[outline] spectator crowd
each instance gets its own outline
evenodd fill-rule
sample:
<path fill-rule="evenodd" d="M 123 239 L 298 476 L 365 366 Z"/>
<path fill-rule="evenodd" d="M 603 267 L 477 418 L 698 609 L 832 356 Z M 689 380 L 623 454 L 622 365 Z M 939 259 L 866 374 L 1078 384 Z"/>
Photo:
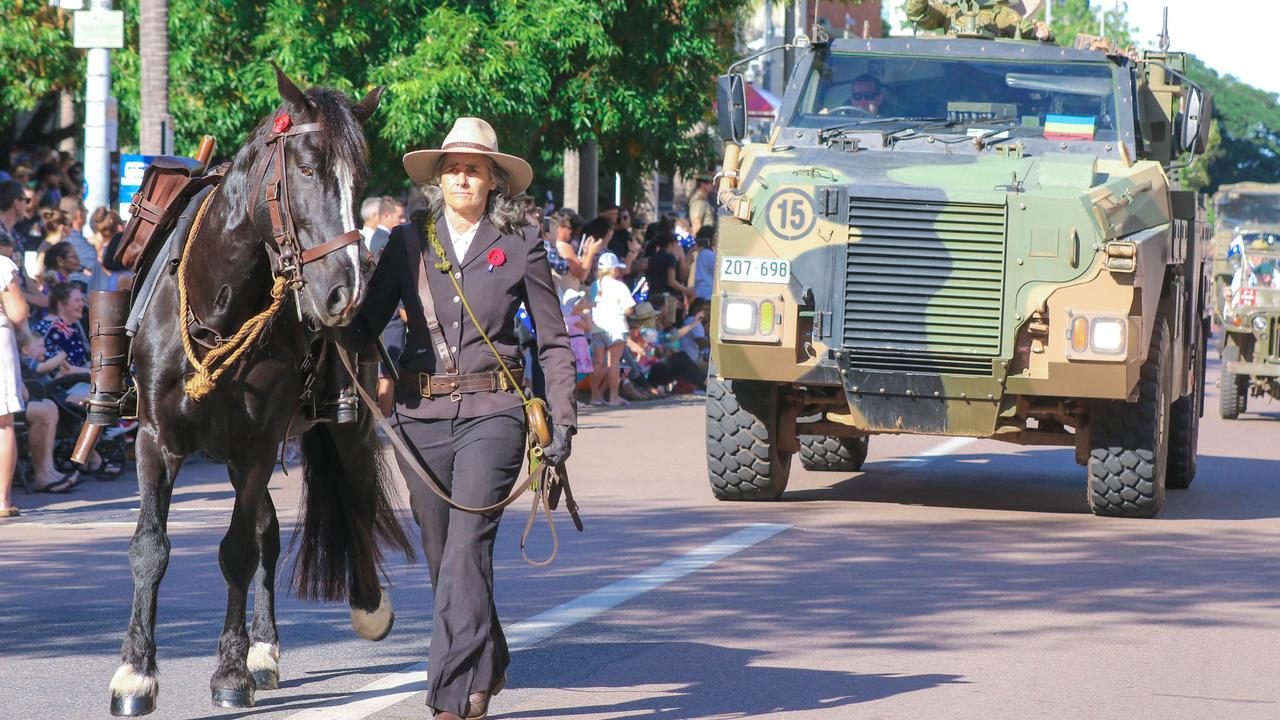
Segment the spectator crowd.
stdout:
<path fill-rule="evenodd" d="M 86 298 L 91 290 L 129 289 L 132 279 L 129 272 L 112 261 L 111 242 L 125 226 L 118 212 L 102 206 L 90 212 L 81 200 L 83 181 L 80 165 L 68 154 L 47 149 L 17 156 L 11 170 L 0 170 L 0 296 L 4 300 L 0 320 L 0 448 L 0 518 L 16 516 L 19 512 L 11 500 L 12 485 L 18 462 L 20 433 L 25 440 L 34 490 L 64 494 L 77 486 L 85 475 L 108 476 L 105 459 L 95 453 L 85 471 L 59 472 L 54 461 L 54 445 L 79 429 L 77 423 L 64 421 L 87 394 L 89 357 L 86 327 Z"/>
<path fill-rule="evenodd" d="M 72 441 L 82 419 L 77 410 L 88 391 L 87 296 L 92 291 L 130 289 L 132 274 L 113 260 L 124 222 L 117 212 L 104 206 L 90 210 L 82 203 L 82 170 L 70 155 L 50 150 L 17 155 L 11 169 L 0 169 L 0 416 L 0 519 L 20 514 L 10 496 L 21 453 L 36 492 L 69 493 L 87 474 L 110 478 L 121 471 L 97 453 L 82 471 L 54 461 L 55 445 Z M 624 208 L 609 207 L 590 220 L 568 208 L 540 207 L 531 196 L 523 195 L 527 217 L 544 243 L 576 360 L 581 398 L 593 405 L 616 405 L 705 391 L 709 345 L 706 328 L 716 265 L 710 177 L 700 177 L 686 216 L 665 215 L 647 224 Z M 386 244 L 391 229 L 409 218 L 403 199 L 377 195 L 361 202 L 362 238 L 376 259 Z M 534 348 L 536 331 L 523 316 L 526 376 L 536 392 L 543 381 Z M 383 334 L 393 363 L 404 344 L 403 310 Z M 389 413 L 394 388 L 385 376 L 379 386 L 379 401 Z"/>

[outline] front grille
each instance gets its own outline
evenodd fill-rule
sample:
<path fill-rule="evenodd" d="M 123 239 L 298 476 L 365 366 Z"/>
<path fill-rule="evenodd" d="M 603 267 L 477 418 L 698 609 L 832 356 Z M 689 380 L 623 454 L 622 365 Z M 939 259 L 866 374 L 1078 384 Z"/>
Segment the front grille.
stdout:
<path fill-rule="evenodd" d="M 843 330 L 843 344 L 853 368 L 942 374 L 991 375 L 992 359 L 1001 355 L 1001 326 L 1005 236 L 1005 207 L 1001 205 L 850 197 L 849 226 Z"/>

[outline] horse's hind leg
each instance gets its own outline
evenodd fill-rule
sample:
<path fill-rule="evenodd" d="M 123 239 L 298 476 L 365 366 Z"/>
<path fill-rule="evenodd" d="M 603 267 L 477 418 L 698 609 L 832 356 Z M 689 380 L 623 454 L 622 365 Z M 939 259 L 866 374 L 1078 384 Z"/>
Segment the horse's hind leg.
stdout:
<path fill-rule="evenodd" d="M 236 491 L 236 500 L 229 528 L 220 545 L 219 561 L 228 590 L 225 624 L 219 642 L 218 666 L 211 679 L 212 700 L 215 706 L 238 708 L 252 707 L 254 703 L 254 681 L 247 666 L 250 642 L 245 622 L 248 589 L 259 564 L 259 551 L 256 532 L 259 510 L 273 466 L 271 449 L 247 448 L 242 457 L 229 462 L 229 472 Z"/>
<path fill-rule="evenodd" d="M 259 506 L 257 521 L 255 529 L 260 557 L 255 579 L 253 624 L 250 631 L 251 645 L 248 653 L 247 664 L 257 690 L 270 690 L 278 688 L 279 678 L 279 642 L 275 618 L 275 584 L 277 565 L 280 549 L 280 528 L 274 505 L 268 490 Z"/>
<path fill-rule="evenodd" d="M 170 549 L 166 526 L 174 480 L 182 463 L 182 458 L 170 454 L 160 446 L 154 428 L 144 425 L 139 431 L 136 450 L 140 505 L 139 519 L 129 549 L 129 556 L 134 582 L 134 593 L 130 623 L 122 648 L 122 663 L 111 681 L 110 713 L 116 716 L 133 716 L 144 715 L 154 711 L 159 688 L 155 658 L 156 648 L 154 636 L 158 589 L 167 567 Z"/>

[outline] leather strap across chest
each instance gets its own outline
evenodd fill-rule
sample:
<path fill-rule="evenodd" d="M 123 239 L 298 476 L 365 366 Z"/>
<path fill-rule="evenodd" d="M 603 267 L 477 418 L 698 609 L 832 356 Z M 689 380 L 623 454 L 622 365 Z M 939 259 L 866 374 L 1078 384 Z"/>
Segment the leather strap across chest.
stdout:
<path fill-rule="evenodd" d="M 416 224 L 410 224 L 418 241 L 421 252 L 421 262 L 418 271 L 417 289 L 436 356 L 447 374 L 454 375 L 458 373 L 457 363 L 444 336 L 443 330 L 437 315 L 433 296 L 428 283 L 428 250 L 426 241 L 417 230 Z"/>

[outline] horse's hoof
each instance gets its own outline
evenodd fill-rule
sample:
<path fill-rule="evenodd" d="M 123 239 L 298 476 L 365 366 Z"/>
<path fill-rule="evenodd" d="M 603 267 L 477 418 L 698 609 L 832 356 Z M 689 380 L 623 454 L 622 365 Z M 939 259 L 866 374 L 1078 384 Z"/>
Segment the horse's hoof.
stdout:
<path fill-rule="evenodd" d="M 223 689 L 214 689 L 212 692 L 212 701 L 214 706 L 225 708 L 250 708 L 254 706 L 254 690 Z"/>
<path fill-rule="evenodd" d="M 369 641 L 379 641 L 387 637 L 393 627 L 395 614 L 390 599 L 384 587 L 381 591 L 379 605 L 374 611 L 368 612 L 354 608 L 351 609 L 351 620 L 353 628 L 358 636 Z"/>
<path fill-rule="evenodd" d="M 119 696 L 112 694 L 110 704 L 110 715 L 117 717 L 134 717 L 146 715 L 154 711 L 156 707 L 156 698 L 152 696 Z"/>
<path fill-rule="evenodd" d="M 271 670 L 263 669 L 251 671 L 251 675 L 254 681 L 256 690 L 276 690 L 279 686 L 279 677 L 277 672 Z"/>

